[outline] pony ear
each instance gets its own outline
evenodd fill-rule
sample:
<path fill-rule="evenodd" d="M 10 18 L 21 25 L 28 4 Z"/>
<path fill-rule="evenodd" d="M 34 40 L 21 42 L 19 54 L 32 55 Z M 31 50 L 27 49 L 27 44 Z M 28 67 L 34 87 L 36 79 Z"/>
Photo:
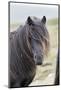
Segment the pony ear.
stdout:
<path fill-rule="evenodd" d="M 29 25 L 33 25 L 33 22 L 30 16 L 27 18 L 27 22 Z"/>
<path fill-rule="evenodd" d="M 47 17 L 43 16 L 42 21 L 45 25 L 46 22 L 46 18 Z"/>

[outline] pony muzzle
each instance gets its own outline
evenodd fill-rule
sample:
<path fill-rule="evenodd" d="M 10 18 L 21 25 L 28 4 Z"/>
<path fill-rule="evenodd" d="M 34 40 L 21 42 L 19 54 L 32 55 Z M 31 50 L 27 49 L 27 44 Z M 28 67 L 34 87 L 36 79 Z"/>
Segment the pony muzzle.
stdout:
<path fill-rule="evenodd" d="M 39 55 L 35 55 L 34 58 L 35 64 L 37 65 L 41 65 L 43 62 L 43 58 L 40 54 L 40 57 Z"/>

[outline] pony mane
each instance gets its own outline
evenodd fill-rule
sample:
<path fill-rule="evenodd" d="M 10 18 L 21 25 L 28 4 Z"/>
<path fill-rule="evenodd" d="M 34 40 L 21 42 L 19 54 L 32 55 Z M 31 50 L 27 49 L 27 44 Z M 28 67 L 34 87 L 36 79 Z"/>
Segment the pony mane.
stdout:
<path fill-rule="evenodd" d="M 19 38 L 19 43 L 21 47 L 22 52 L 30 59 L 33 58 L 33 55 L 30 42 L 29 41 L 29 37 L 28 39 L 29 35 L 29 32 L 28 32 L 30 28 L 28 27 L 26 26 L 28 25 L 24 25 L 18 34 Z"/>

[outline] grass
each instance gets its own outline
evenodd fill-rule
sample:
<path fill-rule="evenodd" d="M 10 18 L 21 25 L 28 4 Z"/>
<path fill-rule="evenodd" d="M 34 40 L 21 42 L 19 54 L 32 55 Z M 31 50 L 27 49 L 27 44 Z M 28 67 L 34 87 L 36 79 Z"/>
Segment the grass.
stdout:
<path fill-rule="evenodd" d="M 48 25 L 57 25 L 58 23 L 58 19 L 57 18 L 53 18 L 53 19 L 48 20 L 47 24 L 48 22 Z"/>
<path fill-rule="evenodd" d="M 9 27 L 14 28 L 20 25 L 19 23 L 13 23 L 9 25 L 11 26 Z"/>

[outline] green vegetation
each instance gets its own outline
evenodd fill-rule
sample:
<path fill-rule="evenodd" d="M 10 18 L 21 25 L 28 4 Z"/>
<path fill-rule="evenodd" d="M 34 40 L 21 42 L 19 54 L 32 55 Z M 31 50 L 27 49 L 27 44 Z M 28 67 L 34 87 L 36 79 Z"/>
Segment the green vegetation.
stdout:
<path fill-rule="evenodd" d="M 9 27 L 14 28 L 20 25 L 19 23 L 13 23 L 9 25 L 11 26 Z"/>
<path fill-rule="evenodd" d="M 52 18 L 54 19 L 50 19 L 47 21 L 47 25 L 57 25 L 58 23 L 58 19 L 56 18 Z M 21 24 L 22 26 L 22 23 L 20 23 L 14 22 L 16 23 L 11 23 L 10 26 L 12 28 L 19 26 Z"/>
<path fill-rule="evenodd" d="M 58 20 L 59 19 L 56 18 L 48 20 L 47 24 L 50 25 L 57 25 L 58 24 Z"/>

